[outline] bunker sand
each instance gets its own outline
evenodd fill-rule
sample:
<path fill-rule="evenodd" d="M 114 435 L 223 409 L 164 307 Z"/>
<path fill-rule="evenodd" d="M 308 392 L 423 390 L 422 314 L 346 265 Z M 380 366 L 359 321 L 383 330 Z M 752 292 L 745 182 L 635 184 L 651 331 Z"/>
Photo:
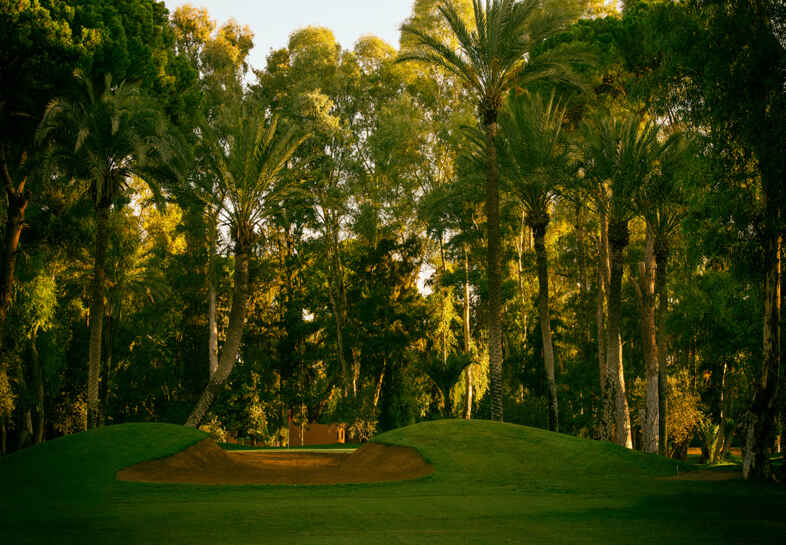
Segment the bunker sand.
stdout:
<path fill-rule="evenodd" d="M 141 463 L 121 470 L 117 475 L 117 480 L 159 483 L 184 483 L 237 485 L 260 484 L 323 485 L 331 484 L 380 482 L 415 479 L 431 474 L 434 468 L 413 448 L 369 443 L 352 453 L 273 451 L 243 451 L 227 452 L 219 447 L 210 439 L 206 439 L 171 457 Z"/>

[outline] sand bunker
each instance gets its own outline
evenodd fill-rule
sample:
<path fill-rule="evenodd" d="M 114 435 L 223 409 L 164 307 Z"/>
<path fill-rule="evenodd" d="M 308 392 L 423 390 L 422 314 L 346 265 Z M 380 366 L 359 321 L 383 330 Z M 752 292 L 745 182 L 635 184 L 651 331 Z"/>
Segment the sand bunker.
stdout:
<path fill-rule="evenodd" d="M 414 448 L 368 443 L 352 453 L 280 451 L 224 451 L 210 439 L 206 439 L 171 457 L 142 463 L 120 470 L 117 475 L 118 480 L 164 483 L 233 484 L 322 484 L 363 483 L 414 479 L 431 474 L 433 469 Z"/>

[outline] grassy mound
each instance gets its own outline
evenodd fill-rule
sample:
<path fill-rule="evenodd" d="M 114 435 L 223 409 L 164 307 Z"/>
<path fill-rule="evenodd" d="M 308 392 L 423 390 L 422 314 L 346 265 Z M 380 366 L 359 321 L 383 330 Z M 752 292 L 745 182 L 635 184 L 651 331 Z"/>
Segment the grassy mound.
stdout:
<path fill-rule="evenodd" d="M 0 458 L 0 481 L 10 490 L 15 490 L 17 495 L 0 495 L 4 500 L 18 502 L 22 497 L 30 501 L 94 502 L 99 500 L 106 487 L 114 481 L 116 472 L 124 467 L 148 460 L 170 456 L 207 437 L 204 432 L 178 425 L 141 423 L 108 426 L 56 439 Z"/>
<path fill-rule="evenodd" d="M 416 447 L 435 468 L 435 477 L 448 481 L 459 480 L 488 485 L 513 486 L 551 490 L 570 490 L 593 489 L 604 484 L 616 487 L 623 481 L 639 484 L 657 477 L 666 477 L 691 470 L 691 466 L 662 457 L 629 450 L 610 443 L 588 440 L 518 425 L 476 420 L 470 421 L 452 419 L 426 422 L 384 433 L 374 438 L 377 442 Z"/>

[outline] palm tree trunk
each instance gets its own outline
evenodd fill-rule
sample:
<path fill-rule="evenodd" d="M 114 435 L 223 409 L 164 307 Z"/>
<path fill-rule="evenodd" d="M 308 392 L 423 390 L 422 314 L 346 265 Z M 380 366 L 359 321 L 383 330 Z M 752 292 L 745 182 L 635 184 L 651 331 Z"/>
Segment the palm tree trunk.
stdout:
<path fill-rule="evenodd" d="M 466 356 L 471 357 L 471 342 L 470 319 L 470 296 L 469 273 L 469 257 L 466 245 L 464 248 L 464 265 L 465 271 L 463 313 L 464 348 Z M 472 366 L 471 364 L 465 368 L 466 377 L 466 400 L 465 419 L 470 420 L 472 411 L 473 397 Z"/>
<path fill-rule="evenodd" d="M 774 429 L 780 361 L 779 346 L 780 298 L 781 252 L 781 239 L 774 225 L 779 217 L 779 211 L 768 202 L 766 207 L 768 222 L 764 247 L 767 261 L 765 284 L 763 348 L 763 359 L 760 380 L 755 391 L 748 417 L 743 465 L 743 474 L 746 479 L 770 480 L 772 472 L 769 456 L 774 440 Z"/>
<path fill-rule="evenodd" d="M 488 236 L 487 272 L 489 305 L 488 314 L 491 409 L 491 420 L 503 421 L 502 353 L 502 336 L 500 319 L 501 303 L 501 263 L 499 195 L 499 172 L 496 143 L 498 128 L 496 112 L 487 112 L 484 121 L 485 140 L 487 156 L 486 189 L 486 208 Z"/>
<path fill-rule="evenodd" d="M 669 254 L 669 245 L 665 237 L 656 235 L 654 253 L 655 251 L 655 271 L 656 337 L 656 341 L 658 348 L 658 403 L 659 415 L 658 419 L 659 425 L 659 454 L 666 457 L 668 450 L 668 432 L 666 420 L 667 412 L 667 386 L 666 363 L 667 349 L 665 319 L 668 302 L 667 297 L 667 266 Z"/>
<path fill-rule="evenodd" d="M 2 338 L 6 316 L 10 305 L 15 272 L 15 266 L 17 251 L 24 224 L 25 212 L 30 200 L 29 193 L 25 191 L 26 178 L 16 188 L 8 171 L 8 167 L 4 162 L 4 182 L 7 201 L 6 221 L 2 259 L 2 270 L 0 270 L 0 343 L 2 343 Z"/>
<path fill-rule="evenodd" d="M 610 278 L 608 294 L 607 357 L 607 367 L 610 379 L 607 383 L 611 388 L 610 394 L 614 402 L 615 426 L 615 442 L 627 448 L 632 448 L 632 441 L 629 410 L 626 394 L 624 374 L 620 328 L 621 316 L 621 301 L 622 281 L 624 261 L 623 252 L 629 241 L 628 223 L 610 223 L 609 228 L 610 270 Z"/>
<path fill-rule="evenodd" d="M 658 350 L 656 339 L 655 312 L 655 277 L 654 242 L 652 232 L 648 227 L 645 261 L 638 264 L 638 278 L 633 282 L 637 296 L 641 315 L 640 320 L 640 326 L 645 364 L 646 384 L 646 403 L 645 420 L 643 424 L 643 450 L 648 453 L 657 453 L 659 444 L 659 425 Z"/>
<path fill-rule="evenodd" d="M 90 311 L 90 326 L 87 399 L 88 427 L 93 428 L 97 426 L 99 415 L 99 390 L 104 316 L 105 312 L 105 265 L 108 240 L 108 223 L 110 206 L 108 202 L 102 201 L 96 206 L 96 232 L 94 264 L 94 273 Z"/>
<path fill-rule="evenodd" d="M 608 310 L 607 306 L 610 274 L 608 230 L 608 222 L 606 214 L 601 212 L 600 223 L 600 241 L 598 271 L 598 286 L 596 316 L 601 401 L 600 414 L 600 439 L 610 441 L 613 437 L 613 415 L 614 409 L 613 388 L 608 366 L 608 324 L 607 320 Z"/>
<path fill-rule="evenodd" d="M 538 304 L 544 364 L 547 381 L 549 412 L 549 431 L 559 431 L 558 420 L 558 403 L 555 376 L 554 354 L 550 324 L 549 297 L 548 272 L 548 263 L 545 245 L 545 235 L 549 220 L 548 215 L 544 214 L 540 217 L 529 220 L 533 232 L 538 274 L 539 289 L 538 298 Z"/>
<path fill-rule="evenodd" d="M 599 277 L 596 298 L 596 319 L 597 349 L 599 372 L 600 387 L 599 426 L 599 438 L 602 440 L 610 440 L 611 436 L 609 432 L 609 421 L 610 421 L 608 408 L 607 375 L 606 346 L 605 311 L 604 306 L 605 292 L 599 270 Z"/>
<path fill-rule="evenodd" d="M 247 312 L 249 293 L 249 265 L 250 253 L 248 248 L 242 245 L 236 247 L 234 281 L 234 292 L 227 333 L 227 337 L 222 350 L 217 370 L 210 378 L 207 385 L 192 412 L 186 422 L 185 426 L 198 427 L 231 373 L 237 358 L 241 343 Z"/>

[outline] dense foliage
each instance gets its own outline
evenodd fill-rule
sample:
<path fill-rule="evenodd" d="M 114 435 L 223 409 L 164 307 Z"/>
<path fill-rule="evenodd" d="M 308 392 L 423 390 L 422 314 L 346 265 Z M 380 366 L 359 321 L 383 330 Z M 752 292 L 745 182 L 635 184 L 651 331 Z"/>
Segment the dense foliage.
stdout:
<path fill-rule="evenodd" d="M 346 422 L 357 439 L 418 421 L 445 417 L 492 418 L 542 427 L 676 457 L 699 445 L 706 460 L 717 463 L 737 445 L 746 447 L 746 475 L 770 477 L 769 454 L 780 447 L 785 403 L 780 330 L 786 59 L 783 8 L 775 1 L 628 2 L 621 14 L 599 2 L 417 1 L 402 30 L 401 51 L 370 35 L 345 49 L 327 28 L 299 28 L 262 68 L 247 65 L 254 34 L 234 21 L 217 26 L 206 11 L 184 6 L 170 14 L 154 0 L 107 1 L 31 0 L 0 3 L 0 163 L 3 179 L 0 290 L 0 423 L 3 453 L 93 425 L 134 421 L 187 422 L 230 438 L 267 444 L 286 444 L 289 422 Z"/>

